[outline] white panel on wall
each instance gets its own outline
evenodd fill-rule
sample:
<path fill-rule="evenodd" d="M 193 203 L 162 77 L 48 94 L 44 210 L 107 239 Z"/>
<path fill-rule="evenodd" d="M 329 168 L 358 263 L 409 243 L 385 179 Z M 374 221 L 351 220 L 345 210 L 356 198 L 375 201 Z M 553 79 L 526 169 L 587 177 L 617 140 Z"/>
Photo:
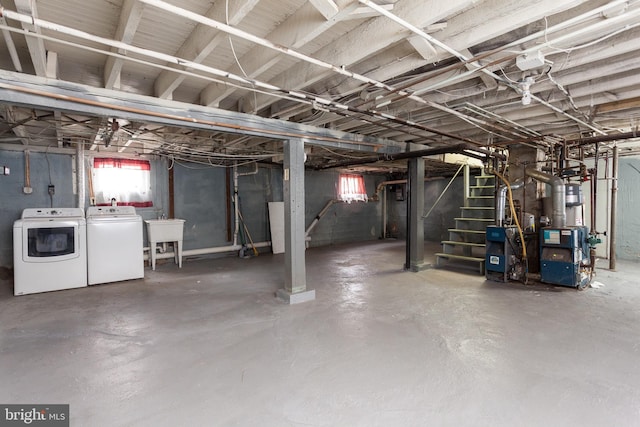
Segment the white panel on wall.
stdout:
<path fill-rule="evenodd" d="M 284 202 L 269 202 L 268 205 L 272 247 L 273 254 L 285 253 L 284 214 Z"/>

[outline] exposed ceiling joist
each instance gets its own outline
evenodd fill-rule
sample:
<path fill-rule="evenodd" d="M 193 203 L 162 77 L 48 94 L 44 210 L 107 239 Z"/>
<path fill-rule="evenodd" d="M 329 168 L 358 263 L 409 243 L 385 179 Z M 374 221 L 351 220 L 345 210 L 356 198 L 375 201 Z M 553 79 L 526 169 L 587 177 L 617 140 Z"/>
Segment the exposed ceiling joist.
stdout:
<path fill-rule="evenodd" d="M 158 123 L 186 128 L 213 130 L 224 132 L 257 136 L 275 139 L 299 138 L 310 144 L 344 148 L 357 151 L 395 153 L 420 147 L 402 144 L 392 141 L 294 123 L 245 115 L 207 107 L 199 107 L 168 100 L 153 102 L 153 98 L 130 94 L 118 93 L 103 89 L 68 83 L 62 84 L 58 82 L 10 72 L 0 71 L 0 98 L 4 103 L 38 108 L 54 108 L 62 111 L 87 114 L 98 117 L 119 117 L 132 121 Z"/>
<path fill-rule="evenodd" d="M 207 26 L 199 24 L 194 30 L 175 55 L 175 56 L 187 59 L 195 63 L 202 63 L 221 42 L 229 42 L 227 35 Z M 254 8 L 258 4 L 259 0 L 236 0 L 228 4 L 222 1 L 215 2 L 211 9 L 207 12 L 206 17 L 214 20 L 227 21 L 227 12 L 226 7 L 229 6 L 228 25 L 234 26 L 240 23 Z M 182 74 L 173 73 L 165 70 L 158 77 L 154 85 L 157 97 L 165 99 L 171 99 L 174 90 L 183 82 L 186 77 Z"/>
<path fill-rule="evenodd" d="M 402 152 L 406 143 L 436 147 L 451 145 L 462 139 L 479 144 L 502 144 L 552 134 L 571 140 L 591 132 L 625 133 L 640 123 L 640 52 L 637 48 L 640 35 L 640 2 L 589 0 L 492 0 L 474 1 L 376 0 L 374 9 L 367 0 L 318 0 L 314 2 L 269 0 L 217 1 L 208 6 L 197 2 L 164 2 L 160 0 L 122 0 L 114 2 L 84 2 L 80 0 L 18 0 L 38 6 L 21 13 L 10 11 L 14 1 L 3 0 L 0 45 L 0 69 L 35 74 L 29 59 L 34 53 L 26 39 L 43 42 L 44 76 L 61 79 L 61 87 L 70 82 L 120 88 L 107 96 L 129 100 L 129 95 L 147 95 L 148 105 L 169 108 L 160 97 L 189 101 L 179 108 L 197 109 L 193 101 L 221 107 L 231 114 L 240 110 L 255 114 L 239 116 L 250 121 L 265 115 L 326 128 L 387 141 Z M 14 104 L 12 124 L 5 113 L 0 121 L 0 132 L 5 142 L 19 140 L 55 148 L 68 142 L 93 142 L 94 150 L 129 153 L 196 153 L 204 158 L 212 152 L 278 154 L 279 142 L 271 136 L 251 132 L 232 142 L 229 129 L 203 126 L 192 129 L 180 129 L 184 121 L 161 125 L 151 121 L 122 120 L 118 115 L 83 114 L 43 105 L 38 109 Z M 359 145 L 347 144 L 334 151 L 314 150 L 309 154 L 312 165 L 342 158 Z M 536 55 L 539 49 L 545 58 L 544 65 L 524 72 L 516 67 L 515 58 L 524 52 Z M 119 123 L 118 136 L 107 150 L 102 137 L 115 120 Z M 532 105 L 522 105 L 523 78 L 531 77 Z M 15 127 L 24 138 L 13 137 Z"/>
<path fill-rule="evenodd" d="M 339 8 L 337 4 L 332 0 L 308 0 L 327 20 L 331 19 L 339 12 Z"/>
<path fill-rule="evenodd" d="M 126 43 L 131 43 L 142 18 L 144 7 L 145 5 L 135 0 L 124 0 L 123 5 L 114 39 Z M 120 87 L 121 70 L 124 63 L 122 59 L 111 56 L 107 57 L 104 69 L 104 76 L 105 88 L 111 89 Z M 114 52 L 123 53 L 123 50 L 112 47 L 110 51 Z"/>
<path fill-rule="evenodd" d="M 352 12 L 358 3 L 348 0 L 339 0 L 337 4 L 340 10 L 333 19 L 327 20 L 322 18 L 311 3 L 306 3 L 268 35 L 265 38 L 277 45 L 288 46 L 294 49 L 301 48 L 332 27 Z M 238 63 L 242 65 L 242 71 L 237 63 L 229 71 L 236 74 L 245 72 L 249 78 L 257 78 L 263 73 L 275 65 L 281 58 L 280 53 L 257 45 L 240 58 Z M 201 93 L 201 104 L 209 106 L 218 106 L 225 99 L 235 92 L 236 88 L 220 84 L 211 84 Z"/>
<path fill-rule="evenodd" d="M 408 35 L 405 31 L 398 31 L 397 25 L 387 20 L 371 19 L 363 23 L 348 33 L 343 37 L 325 46 L 314 54 L 315 58 L 348 67 L 374 53 L 384 49 L 403 39 Z M 451 14 L 461 10 L 471 5 L 473 1 L 465 0 L 452 0 L 445 2 L 434 0 L 403 0 L 393 11 L 399 16 L 410 21 L 419 27 L 425 27 L 444 19 Z M 312 84 L 327 76 L 327 71 L 309 63 L 299 63 L 272 80 L 270 83 L 296 90 Z M 259 110 L 271 104 L 275 100 L 261 96 L 257 96 L 255 109 Z"/>
<path fill-rule="evenodd" d="M 36 75 L 41 76 L 46 76 L 46 52 L 44 43 L 42 39 L 31 37 L 27 35 L 26 38 L 29 52 Z M 16 9 L 19 12 L 37 19 L 38 15 L 35 2 L 31 0 L 15 0 Z M 23 22 L 21 25 L 23 29 L 29 32 L 40 34 L 40 28 L 32 24 Z"/>
<path fill-rule="evenodd" d="M 10 31 L 3 29 L 2 33 L 13 64 L 15 71 L 21 72 L 23 71 L 21 62 L 17 52 L 16 46 L 11 35 Z M 0 25 L 6 26 L 7 22 L 3 16 L 0 16 Z"/>

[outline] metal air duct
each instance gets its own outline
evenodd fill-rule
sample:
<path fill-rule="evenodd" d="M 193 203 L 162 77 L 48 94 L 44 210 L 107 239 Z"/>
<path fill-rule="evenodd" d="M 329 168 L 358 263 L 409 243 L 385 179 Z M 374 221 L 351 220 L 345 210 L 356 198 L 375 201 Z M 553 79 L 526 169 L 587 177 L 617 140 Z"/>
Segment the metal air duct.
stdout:
<path fill-rule="evenodd" d="M 541 182 L 543 182 L 552 186 L 552 217 L 551 219 L 553 227 L 561 228 L 566 225 L 565 191 L 565 185 L 562 179 L 558 177 L 542 172 L 534 168 L 525 168 L 525 174 Z"/>
<path fill-rule="evenodd" d="M 506 207 L 506 198 L 508 187 L 504 184 L 499 187 L 498 192 L 496 204 L 496 225 L 500 227 L 504 226 L 504 222 Z M 509 185 L 512 190 L 515 190 L 523 187 L 525 181 L 519 180 Z"/>

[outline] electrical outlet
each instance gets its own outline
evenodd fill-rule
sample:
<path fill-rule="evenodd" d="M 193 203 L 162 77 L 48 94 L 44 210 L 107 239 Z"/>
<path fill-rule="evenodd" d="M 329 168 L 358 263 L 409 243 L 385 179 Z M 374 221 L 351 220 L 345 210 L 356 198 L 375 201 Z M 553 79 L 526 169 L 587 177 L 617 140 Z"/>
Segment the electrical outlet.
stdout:
<path fill-rule="evenodd" d="M 10 175 L 10 168 L 6 166 L 4 166 L 3 169 L 3 174 L 6 175 Z"/>
<path fill-rule="evenodd" d="M 55 193 L 55 186 L 53 185 L 49 185 L 48 187 L 48 191 L 49 195 L 53 196 Z"/>

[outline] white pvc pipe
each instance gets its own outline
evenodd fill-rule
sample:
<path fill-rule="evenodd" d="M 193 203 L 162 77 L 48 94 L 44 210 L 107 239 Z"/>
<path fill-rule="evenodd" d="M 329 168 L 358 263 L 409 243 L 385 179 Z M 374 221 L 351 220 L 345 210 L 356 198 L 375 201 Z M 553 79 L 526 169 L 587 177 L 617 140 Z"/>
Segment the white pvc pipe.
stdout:
<path fill-rule="evenodd" d="M 503 50 L 523 45 L 525 43 L 550 34 L 599 15 L 605 10 L 627 2 L 629 0 L 617 0 L 573 18 L 560 23 L 517 40 L 505 45 L 501 49 Z M 478 67 L 470 64 L 476 68 L 454 76 L 414 92 L 417 96 L 431 90 L 437 89 L 475 74 L 480 71 Z M 574 32 L 560 37 L 561 38 L 546 41 L 545 43 L 540 45 L 536 44 L 530 48 L 523 50 L 521 54 L 534 52 L 544 47 L 558 43 L 574 36 Z M 591 31 L 593 27 L 589 26 L 589 30 Z M 610 20 L 607 25 L 611 25 Z"/>
<path fill-rule="evenodd" d="M 255 169 L 253 171 L 249 172 L 238 173 L 237 175 L 240 176 L 247 176 L 256 175 L 258 172 L 258 163 L 256 162 L 254 162 Z"/>
<path fill-rule="evenodd" d="M 353 109 L 347 105 L 314 95 L 307 95 L 301 92 L 287 90 L 255 79 L 250 79 L 225 71 L 220 70 L 184 59 L 97 36 L 78 30 L 0 8 L 0 14 L 20 22 L 24 22 L 64 34 L 113 47 L 120 50 L 133 52 L 183 67 L 193 68 L 210 74 L 245 83 L 253 87 L 237 86 L 244 89 L 309 105 L 316 103 L 331 107 L 337 110 L 348 111 Z M 479 121 L 475 118 L 465 115 L 447 107 L 428 101 L 420 97 L 411 95 L 410 93 L 348 71 L 348 76 L 358 80 L 406 97 L 419 103 L 433 107 L 470 121 Z M 189 75 L 195 77 L 203 77 L 179 68 L 172 68 L 124 56 L 111 52 L 102 52 L 102 53 L 123 59 L 143 63 L 151 66 Z M 407 126 L 420 128 L 418 124 L 387 113 L 379 112 L 375 110 L 367 110 L 363 112 L 378 118 L 394 120 Z M 69 45 L 75 45 L 64 40 L 57 40 L 38 33 L 33 33 L 28 36 L 52 40 Z M 93 51 L 97 50 L 88 46 L 77 45 L 77 47 Z M 10 27 L 6 27 L 11 31 L 18 31 Z M 341 67 L 334 67 L 342 73 Z"/>
<path fill-rule="evenodd" d="M 101 37 L 92 34 L 23 14 L 1 8 L 0 12 L 5 17 L 19 22 L 26 23 L 45 29 L 68 35 L 126 51 L 137 53 L 144 56 L 149 57 L 184 67 L 195 69 L 224 78 L 239 81 L 243 83 L 253 85 L 270 90 L 279 90 L 278 87 L 262 82 L 247 78 L 231 73 L 206 66 L 202 64 L 155 51 L 138 47 L 130 44 Z M 33 37 L 38 37 L 38 34 L 34 34 Z"/>
<path fill-rule="evenodd" d="M 240 245 L 232 245 L 228 246 L 218 247 L 183 250 L 183 257 L 225 253 L 239 251 L 243 247 Z M 247 245 L 247 247 L 251 248 L 270 247 L 272 242 L 266 241 Z M 155 259 L 171 259 L 175 257 L 174 252 L 164 252 L 166 253 L 157 254 Z M 146 252 L 143 258 L 148 261 L 149 255 Z M 144 249 L 148 251 L 149 247 Z"/>
<path fill-rule="evenodd" d="M 505 78 L 496 74 L 495 73 L 472 62 L 467 62 L 470 58 L 436 39 L 418 28 L 369 0 L 359 0 L 359 1 L 407 29 L 431 43 L 435 44 L 455 57 L 482 72 L 514 89 L 518 93 L 523 93 L 522 89 Z M 532 94 L 532 99 L 560 114 L 600 134 L 605 135 L 606 133 L 598 128 L 580 119 L 569 114 L 563 110 Z M 432 107 L 439 108 L 437 103 L 429 103 Z M 423 99 L 414 95 L 407 98 L 414 100 L 414 98 Z"/>
<path fill-rule="evenodd" d="M 309 237 L 309 236 L 311 232 L 315 227 L 319 221 L 326 213 L 332 205 L 338 202 L 338 200 L 332 199 L 331 201 L 330 199 L 319 213 L 314 219 L 307 229 L 305 233 L 305 237 Z"/>

